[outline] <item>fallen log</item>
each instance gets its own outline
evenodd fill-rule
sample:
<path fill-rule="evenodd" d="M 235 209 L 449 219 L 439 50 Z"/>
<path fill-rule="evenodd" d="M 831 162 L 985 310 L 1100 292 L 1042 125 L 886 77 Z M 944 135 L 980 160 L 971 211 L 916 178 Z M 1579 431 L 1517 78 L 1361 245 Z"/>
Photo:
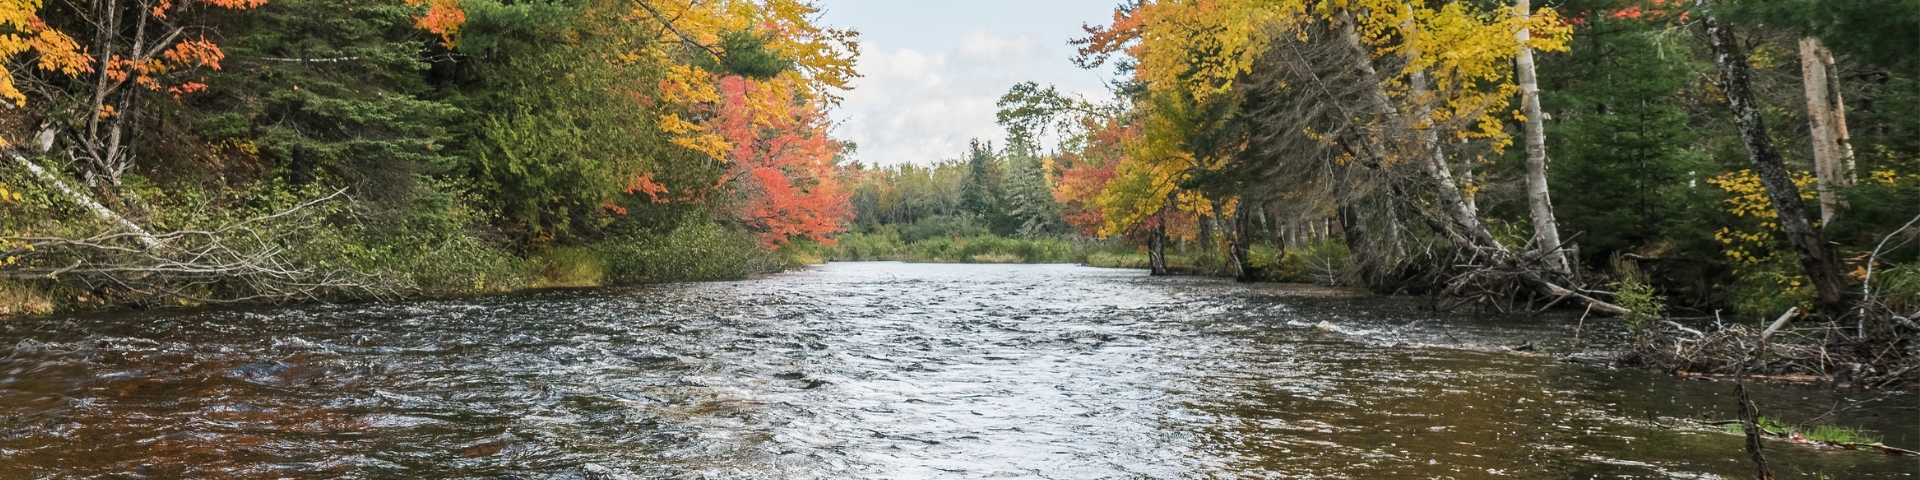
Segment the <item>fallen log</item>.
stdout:
<path fill-rule="evenodd" d="M 30 161 L 17 153 L 12 153 L 11 157 L 41 180 L 101 219 L 113 224 L 130 234 L 148 249 L 160 249 L 165 245 L 148 231 L 94 200 L 89 196 L 69 185 L 57 175 Z"/>

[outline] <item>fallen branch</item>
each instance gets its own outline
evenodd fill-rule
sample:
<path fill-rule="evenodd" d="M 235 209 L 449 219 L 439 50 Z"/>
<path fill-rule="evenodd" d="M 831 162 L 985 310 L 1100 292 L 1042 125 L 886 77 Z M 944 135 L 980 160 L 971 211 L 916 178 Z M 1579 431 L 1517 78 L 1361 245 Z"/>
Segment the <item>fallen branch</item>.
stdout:
<path fill-rule="evenodd" d="M 1777 331 L 1785 326 L 1790 319 L 1797 313 L 1797 307 L 1791 307 L 1760 334 L 1760 339 L 1765 340 Z"/>
<path fill-rule="evenodd" d="M 155 235 L 145 233 L 109 232 L 85 238 L 21 237 L 24 248 L 3 253 L 18 258 L 15 264 L 0 270 L 0 278 L 43 279 L 77 282 L 93 290 L 117 294 L 131 301 L 187 301 L 201 303 L 232 303 L 266 301 L 317 300 L 343 296 L 384 298 L 398 295 L 381 275 L 345 269 L 314 267 L 289 256 L 286 246 L 302 241 L 294 235 L 317 226 L 317 219 L 302 212 L 344 196 L 344 190 L 275 213 L 232 222 L 210 230 L 184 230 Z M 132 241 L 145 236 L 167 248 L 138 248 Z"/>
<path fill-rule="evenodd" d="M 94 200 L 89 196 L 70 186 L 55 174 L 30 161 L 17 153 L 12 153 L 11 157 L 44 182 L 50 185 L 87 210 L 102 219 L 115 225 L 131 234 L 148 249 L 158 249 L 164 246 L 154 235 Z"/>

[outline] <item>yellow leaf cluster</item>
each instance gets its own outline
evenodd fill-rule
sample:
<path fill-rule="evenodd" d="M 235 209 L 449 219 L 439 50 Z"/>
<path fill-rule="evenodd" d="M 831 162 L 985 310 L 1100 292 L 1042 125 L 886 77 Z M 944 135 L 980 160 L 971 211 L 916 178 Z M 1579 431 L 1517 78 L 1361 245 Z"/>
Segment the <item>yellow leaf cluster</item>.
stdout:
<path fill-rule="evenodd" d="M 767 116 L 780 114 L 792 106 L 780 104 L 772 90 L 789 88 L 800 93 L 799 101 L 816 103 L 822 110 L 839 102 L 835 92 L 846 90 L 857 76 L 854 61 L 858 54 L 857 31 L 827 28 L 812 23 L 821 10 L 810 0 L 721 0 L 707 2 L 662 2 L 651 4 L 652 12 L 638 5 L 627 17 L 672 22 L 659 30 L 658 45 L 680 45 L 689 39 L 711 50 L 729 32 L 753 32 L 767 39 L 765 48 L 793 61 L 795 68 L 772 79 L 751 81 L 774 88 L 749 89 L 759 93 L 746 100 L 758 123 Z M 658 49 L 648 54 L 651 58 L 671 61 L 663 82 L 662 100 L 684 107 L 715 104 L 722 100 L 717 85 L 721 72 L 713 72 Z M 677 112 L 663 114 L 660 119 L 663 130 L 674 136 L 671 142 L 726 162 L 732 145 L 702 120 L 689 120 Z"/>
<path fill-rule="evenodd" d="M 77 42 L 64 33 L 49 28 L 36 14 L 43 4 L 40 0 L 0 0 L 0 37 L 0 96 L 24 107 L 26 98 L 15 86 L 12 73 L 7 67 L 8 61 L 20 54 L 30 51 L 39 54 L 38 68 L 74 75 L 91 69 Z"/>
<path fill-rule="evenodd" d="M 1723 227 L 1715 232 L 1715 239 L 1725 245 L 1724 254 L 1736 264 L 1755 265 L 1769 262 L 1780 253 L 1773 248 L 1779 231 L 1778 214 L 1757 174 L 1745 169 L 1739 171 L 1729 172 L 1707 179 L 1708 183 L 1727 193 L 1728 197 L 1723 202 L 1723 210 L 1737 217 L 1748 217 L 1758 220 L 1751 228 L 1739 229 L 1729 226 Z M 1801 193 L 1803 200 L 1812 200 L 1817 193 L 1812 187 L 1816 180 L 1811 172 L 1795 172 L 1793 180 Z"/>
<path fill-rule="evenodd" d="M 1459 139 L 1488 139 L 1496 151 L 1512 144 L 1503 124 L 1511 97 L 1516 93 L 1512 63 L 1522 47 L 1516 37 L 1523 28 L 1531 34 L 1526 47 L 1541 51 L 1565 51 L 1572 29 L 1549 7 L 1530 13 L 1511 8 L 1482 9 L 1465 2 L 1427 3 L 1398 0 L 1161 0 L 1143 2 L 1121 19 L 1138 30 L 1138 44 L 1126 50 L 1134 58 L 1136 79 L 1145 83 L 1151 97 L 1185 97 L 1190 111 L 1212 102 L 1231 101 L 1235 80 L 1250 71 L 1271 43 L 1272 35 L 1305 35 L 1303 27 L 1320 22 L 1350 21 L 1367 49 L 1378 58 L 1406 58 L 1407 67 L 1387 74 L 1381 87 L 1418 129 L 1459 124 L 1450 134 Z M 1097 200 L 1109 213 L 1102 234 L 1113 234 L 1153 217 L 1175 196 L 1175 185 L 1193 168 L 1212 169 L 1222 161 L 1182 150 L 1186 142 L 1211 125 L 1195 124 L 1196 116 L 1179 108 L 1144 108 L 1146 132 L 1130 145 L 1113 181 Z M 1416 85 L 1414 75 L 1424 75 L 1426 80 Z M 1204 201 L 1177 204 L 1211 204 Z"/>

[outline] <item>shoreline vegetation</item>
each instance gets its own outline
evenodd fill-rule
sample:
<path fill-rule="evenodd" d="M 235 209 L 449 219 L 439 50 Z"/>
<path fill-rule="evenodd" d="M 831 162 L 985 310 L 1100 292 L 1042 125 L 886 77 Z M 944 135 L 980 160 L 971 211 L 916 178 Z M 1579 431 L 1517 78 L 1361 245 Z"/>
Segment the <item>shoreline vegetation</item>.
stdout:
<path fill-rule="evenodd" d="M 534 288 L 742 278 L 835 259 L 1002 263 L 1054 262 L 1362 288 L 1380 295 L 1431 295 L 1442 308 L 1513 315 L 1559 307 L 1628 326 L 1635 340 L 1611 364 L 1699 375 L 1810 376 L 1869 388 L 1920 386 L 1920 55 L 1881 39 L 1920 37 L 1920 18 L 1885 14 L 1920 0 L 1569 0 L 1554 4 L 1355 2 L 1134 2 L 1089 26 L 1073 61 L 1086 69 L 1117 68 L 1109 96 L 1093 99 L 1032 82 L 1014 84 L 997 104 L 1005 138 L 977 140 L 953 159 L 853 159 L 858 145 L 832 137 L 831 113 L 857 76 L 858 32 L 817 23 L 821 8 L 810 0 L 727 0 L 718 2 L 430 0 L 105 0 L 81 4 L 6 0 L 0 24 L 0 226 L 0 316 L 100 309 L 450 297 Z"/>

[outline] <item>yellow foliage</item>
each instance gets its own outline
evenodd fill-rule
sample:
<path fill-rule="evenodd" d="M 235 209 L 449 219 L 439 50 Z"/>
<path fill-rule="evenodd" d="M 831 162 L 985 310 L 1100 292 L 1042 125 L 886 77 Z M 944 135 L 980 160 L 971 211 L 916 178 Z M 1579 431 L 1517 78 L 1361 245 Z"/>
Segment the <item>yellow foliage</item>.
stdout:
<path fill-rule="evenodd" d="M 651 2 L 652 12 L 636 5 L 629 18 L 673 21 L 671 25 L 660 29 L 657 45 L 682 45 L 685 36 L 704 46 L 718 45 L 729 32 L 753 32 L 767 38 L 765 48 L 793 61 L 795 68 L 772 79 L 750 81 L 775 88 L 748 89 L 754 93 L 746 102 L 758 123 L 793 106 L 780 104 L 775 89 L 794 89 L 802 102 L 815 102 L 823 109 L 839 102 L 835 92 L 848 89 L 853 78 L 858 78 L 853 61 L 858 56 L 857 31 L 825 28 L 812 23 L 820 10 L 811 0 L 721 0 L 709 2 Z M 656 49 L 646 56 L 672 62 L 662 83 L 662 99 L 683 107 L 712 104 L 722 101 L 717 85 L 720 74 L 686 62 L 668 52 Z M 726 162 L 732 145 L 703 120 L 689 120 L 674 112 L 662 115 L 661 124 L 674 143 Z"/>
<path fill-rule="evenodd" d="M 12 72 L 6 67 L 10 60 L 20 54 L 31 51 L 40 55 L 36 67 L 48 71 L 55 71 L 72 76 L 92 69 L 77 43 L 64 33 L 49 28 L 36 14 L 43 4 L 40 0 L 0 0 L 0 30 L 6 33 L 0 33 L 0 96 L 24 107 L 26 98 L 15 86 Z"/>
<path fill-rule="evenodd" d="M 1728 198 L 1723 201 L 1723 209 L 1737 217 L 1749 217 L 1759 220 L 1752 230 L 1738 230 L 1733 227 L 1723 227 L 1715 232 L 1715 238 L 1725 246 L 1724 254 L 1735 263 L 1751 266 L 1769 262 L 1781 253 L 1773 247 L 1779 231 L 1778 216 L 1758 176 L 1750 170 L 1743 170 L 1726 173 L 1707 179 L 1708 183 L 1729 194 Z M 1795 172 L 1793 180 L 1800 192 L 1803 200 L 1813 200 L 1818 193 L 1812 187 L 1816 180 L 1811 172 Z"/>
<path fill-rule="evenodd" d="M 1512 143 L 1503 126 L 1510 99 L 1517 91 L 1511 66 L 1521 47 L 1516 35 L 1524 28 L 1531 34 L 1526 47 L 1541 51 L 1565 51 L 1572 28 L 1548 7 L 1528 15 L 1514 8 L 1479 9 L 1461 1 L 1432 5 L 1401 0 L 1161 0 L 1145 2 L 1117 20 L 1095 43 L 1112 45 L 1115 38 L 1136 35 L 1126 53 L 1134 57 L 1136 79 L 1145 83 L 1151 97 L 1189 99 L 1171 109 L 1161 101 L 1144 108 L 1146 132 L 1130 144 L 1113 180 L 1096 200 L 1107 213 L 1102 235 L 1114 235 L 1150 219 L 1170 206 L 1182 210 L 1211 210 L 1210 202 L 1187 198 L 1187 192 L 1175 192 L 1176 185 L 1194 169 L 1216 169 L 1226 160 L 1184 150 L 1185 143 L 1210 129 L 1195 112 L 1214 102 L 1231 101 L 1235 79 L 1249 72 L 1271 43 L 1272 35 L 1305 35 L 1305 26 L 1351 18 L 1364 46 L 1373 56 L 1408 59 L 1405 69 L 1387 74 L 1381 87 L 1416 128 L 1458 125 L 1451 137 L 1489 140 L 1496 151 Z M 1425 75 L 1424 86 L 1413 83 L 1414 75 Z"/>

